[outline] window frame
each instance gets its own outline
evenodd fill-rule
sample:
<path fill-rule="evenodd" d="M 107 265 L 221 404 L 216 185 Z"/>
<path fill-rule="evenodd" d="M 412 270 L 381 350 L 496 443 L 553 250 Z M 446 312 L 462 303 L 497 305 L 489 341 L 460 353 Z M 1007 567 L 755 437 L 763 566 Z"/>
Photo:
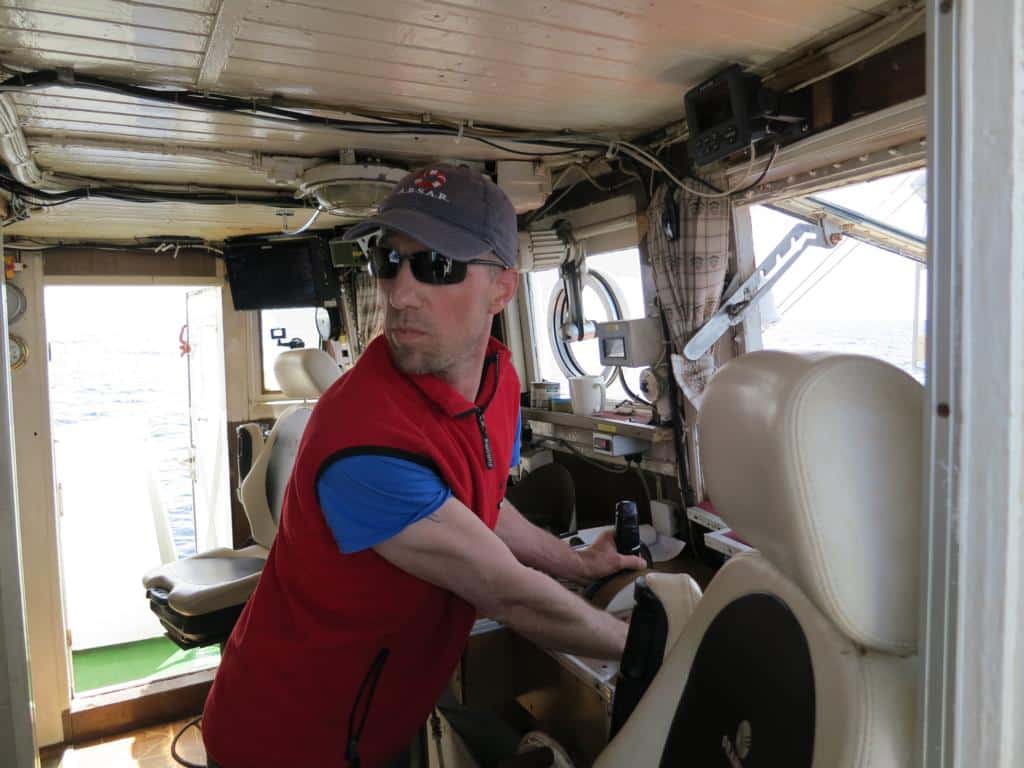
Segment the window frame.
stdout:
<path fill-rule="evenodd" d="M 263 369 L 262 310 L 245 311 L 245 331 L 248 338 L 247 351 L 247 365 L 249 373 L 249 394 L 250 402 L 252 406 L 296 403 L 301 401 L 286 397 L 281 390 L 264 390 Z M 310 307 L 310 311 L 315 311 L 315 307 Z M 317 347 L 322 349 L 322 341 Z"/>
<path fill-rule="evenodd" d="M 849 236 L 888 252 L 893 256 L 907 258 L 928 269 L 927 244 L 925 239 L 815 197 L 821 191 L 885 178 L 926 168 L 923 162 L 910 167 L 900 167 L 885 173 L 873 173 L 863 177 L 845 178 L 832 187 L 818 188 L 813 192 L 766 200 L 756 200 L 732 207 L 736 251 L 737 273 L 741 284 L 757 271 L 751 208 L 755 205 L 761 205 L 801 221 L 817 224 L 824 215 L 838 222 Z M 743 322 L 731 330 L 738 355 L 763 349 L 762 318 L 759 301 L 746 312 Z M 915 334 L 918 320 L 915 313 Z"/>
<path fill-rule="evenodd" d="M 541 367 L 535 333 L 546 334 L 551 344 L 554 361 L 558 369 L 567 379 L 581 375 L 600 375 L 604 378 L 606 387 L 621 386 L 623 397 L 628 398 L 630 385 L 624 381 L 623 366 L 606 366 L 596 373 L 568 373 L 560 359 L 558 347 L 553 335 L 555 329 L 553 311 L 556 307 L 557 289 L 544 305 L 542 325 L 538 328 L 536 322 L 538 318 L 533 306 L 533 281 L 536 273 L 557 270 L 556 266 L 548 266 L 543 269 L 534 269 L 524 272 L 525 280 L 517 298 L 521 332 L 528 343 L 524 343 L 525 366 L 529 375 L 528 381 L 539 381 Z M 639 319 L 657 316 L 654 284 L 652 270 L 645 257 L 645 253 L 637 237 L 634 244 L 621 247 L 617 246 L 597 251 L 588 251 L 584 257 L 584 261 L 609 254 L 633 250 L 636 254 L 642 304 Z M 621 288 L 613 276 L 599 269 L 588 268 L 586 274 L 593 275 L 608 287 L 608 291 L 616 303 L 620 317 L 626 313 L 627 304 Z M 559 286 L 561 280 L 560 276 L 554 285 Z"/>

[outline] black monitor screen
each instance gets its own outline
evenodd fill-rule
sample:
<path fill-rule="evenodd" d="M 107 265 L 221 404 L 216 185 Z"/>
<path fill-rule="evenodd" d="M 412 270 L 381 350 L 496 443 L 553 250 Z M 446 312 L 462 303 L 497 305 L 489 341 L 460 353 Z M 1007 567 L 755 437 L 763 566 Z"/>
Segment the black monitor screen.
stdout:
<path fill-rule="evenodd" d="M 626 355 L 625 350 L 625 339 L 621 337 L 611 337 L 603 339 L 603 357 L 608 360 L 625 359 Z"/>
<path fill-rule="evenodd" d="M 728 122 L 733 118 L 733 114 L 730 91 L 730 83 L 728 79 L 723 78 L 700 92 L 696 102 L 695 114 L 697 125 L 697 133 L 701 134 L 717 125 Z"/>
<path fill-rule="evenodd" d="M 318 238 L 287 241 L 261 242 L 227 245 L 224 251 L 228 278 L 235 310 L 246 310 L 321 306 L 325 298 L 336 298 L 337 286 L 336 276 L 325 243 Z"/>

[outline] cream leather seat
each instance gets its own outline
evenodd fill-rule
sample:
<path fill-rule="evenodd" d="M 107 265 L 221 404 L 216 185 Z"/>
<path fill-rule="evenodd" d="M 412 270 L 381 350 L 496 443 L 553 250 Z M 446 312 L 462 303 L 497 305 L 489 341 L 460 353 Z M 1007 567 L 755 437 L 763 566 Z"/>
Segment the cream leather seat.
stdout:
<path fill-rule="evenodd" d="M 852 355 L 801 355 L 767 351 L 750 354 L 728 363 L 711 382 L 701 410 L 701 450 L 708 492 L 722 518 L 759 551 L 733 557 L 712 580 L 631 716 L 599 758 L 596 766 L 773 766 L 827 768 L 894 767 L 911 765 L 919 662 L 916 658 L 924 389 L 908 375 L 883 361 Z"/>
<path fill-rule="evenodd" d="M 285 491 L 300 440 L 315 401 L 340 375 L 340 369 L 330 355 L 318 349 L 300 349 L 283 352 L 275 362 L 274 370 L 286 398 L 304 402 L 289 407 L 278 418 L 265 440 L 259 423 L 239 426 L 240 454 L 253 457 L 247 472 L 241 465 L 239 495 L 251 528 L 253 544 L 239 549 L 217 548 L 155 568 L 144 576 L 143 583 L 151 606 L 172 640 L 184 648 L 223 642 L 228 636 L 258 580 L 276 533 Z"/>

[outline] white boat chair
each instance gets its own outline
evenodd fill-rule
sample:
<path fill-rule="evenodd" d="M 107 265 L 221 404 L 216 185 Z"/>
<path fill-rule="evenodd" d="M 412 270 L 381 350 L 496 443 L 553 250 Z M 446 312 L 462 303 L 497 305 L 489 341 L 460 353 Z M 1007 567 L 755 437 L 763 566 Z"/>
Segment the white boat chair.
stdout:
<path fill-rule="evenodd" d="M 301 437 L 315 401 L 342 373 L 330 355 L 317 348 L 285 351 L 275 361 L 274 370 L 286 398 L 303 402 L 291 406 L 280 415 L 264 440 L 260 424 L 251 423 L 239 426 L 239 496 L 251 527 L 253 543 L 240 549 L 216 548 L 148 571 L 143 580 L 151 610 L 157 615 L 170 638 L 182 648 L 204 646 L 225 641 L 257 583 L 276 533 L 286 488 Z"/>
<path fill-rule="evenodd" d="M 674 597 L 663 583 L 658 592 L 664 603 L 693 609 L 674 642 L 669 636 L 663 664 L 624 725 L 597 760 L 595 766 L 786 766 L 790 768 L 894 768 L 911 765 L 918 677 L 917 642 L 922 493 L 924 389 L 907 374 L 877 359 L 848 355 L 802 355 L 767 351 L 749 354 L 727 364 L 712 380 L 700 411 L 701 449 L 707 489 L 719 515 L 758 551 L 735 556 L 718 572 L 696 605 L 684 576 Z"/>

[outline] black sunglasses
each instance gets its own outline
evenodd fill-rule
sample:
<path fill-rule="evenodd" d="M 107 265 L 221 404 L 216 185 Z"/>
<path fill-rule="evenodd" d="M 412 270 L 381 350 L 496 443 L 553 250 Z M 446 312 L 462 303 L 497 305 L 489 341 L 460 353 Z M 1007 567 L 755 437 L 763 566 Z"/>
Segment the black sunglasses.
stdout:
<path fill-rule="evenodd" d="M 368 265 L 370 274 L 377 279 L 393 279 L 398 275 L 402 260 L 408 260 L 413 275 L 419 282 L 432 285 L 450 285 L 462 282 L 466 277 L 469 264 L 484 264 L 506 269 L 505 265 L 497 261 L 486 259 L 472 259 L 468 261 L 457 261 L 434 250 L 425 250 L 403 255 L 395 249 L 385 245 L 371 245 L 368 249 Z"/>

